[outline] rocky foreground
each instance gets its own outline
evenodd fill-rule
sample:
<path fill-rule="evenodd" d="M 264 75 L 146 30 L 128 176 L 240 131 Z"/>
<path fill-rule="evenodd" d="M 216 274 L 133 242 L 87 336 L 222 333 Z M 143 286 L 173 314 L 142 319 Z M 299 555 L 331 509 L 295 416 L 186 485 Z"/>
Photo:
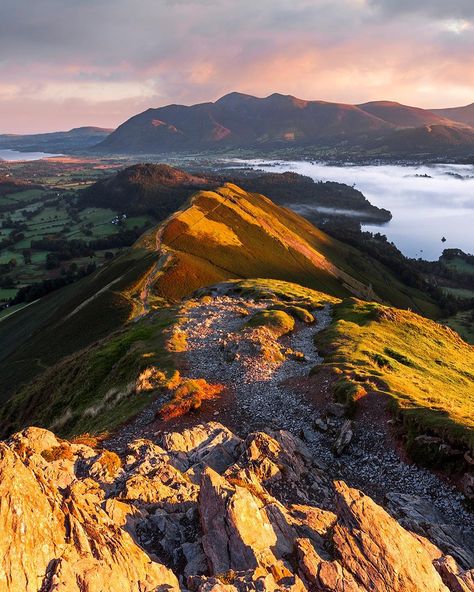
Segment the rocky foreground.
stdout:
<path fill-rule="evenodd" d="M 473 558 L 467 533 L 446 524 L 419 499 L 402 496 L 391 501 L 390 514 L 362 492 L 341 481 L 331 481 L 302 442 L 284 430 L 252 433 L 242 440 L 220 424 L 212 422 L 174 433 L 163 434 L 159 444 L 142 439 L 131 442 L 122 458 L 112 452 L 58 440 L 51 432 L 31 427 L 0 444 L 0 578 L 0 590 L 11 592 L 148 592 L 179 590 L 212 591 L 283 590 L 304 590 L 354 592 L 383 591 L 465 592 L 474 590 Z"/>

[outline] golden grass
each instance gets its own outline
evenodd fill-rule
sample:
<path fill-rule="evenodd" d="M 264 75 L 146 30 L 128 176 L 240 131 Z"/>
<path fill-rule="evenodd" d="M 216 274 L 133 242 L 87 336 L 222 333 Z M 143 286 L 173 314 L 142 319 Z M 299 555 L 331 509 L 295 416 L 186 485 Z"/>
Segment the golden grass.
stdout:
<path fill-rule="evenodd" d="M 201 407 L 203 401 L 215 399 L 224 390 L 224 386 L 220 384 L 210 384 L 204 379 L 188 379 L 184 378 L 179 381 L 179 384 L 173 383 L 168 383 L 168 389 L 173 391 L 171 400 L 163 405 L 158 414 L 162 419 L 167 420 L 181 416 L 186 414 Z"/>
<path fill-rule="evenodd" d="M 255 313 L 247 322 L 246 325 L 250 327 L 266 327 L 278 338 L 294 330 L 295 324 L 294 318 L 282 310 L 266 309 Z"/>
<path fill-rule="evenodd" d="M 63 442 L 59 445 L 48 449 L 41 452 L 41 455 L 46 461 L 51 462 L 58 460 L 73 460 L 74 456 L 69 443 Z"/>
<path fill-rule="evenodd" d="M 113 451 L 105 450 L 100 456 L 97 462 L 101 465 L 110 476 L 112 476 L 122 467 L 122 462 L 119 456 Z"/>
<path fill-rule="evenodd" d="M 376 304 L 349 299 L 334 307 L 335 319 L 331 326 L 317 337 L 317 343 L 325 357 L 325 365 L 331 365 L 339 371 L 339 392 L 348 394 L 350 398 L 357 398 L 358 386 L 388 394 L 412 434 L 427 433 L 442 437 L 457 445 L 474 447 L 474 348 L 462 340 L 458 334 L 448 328 L 410 312 L 391 308 Z"/>

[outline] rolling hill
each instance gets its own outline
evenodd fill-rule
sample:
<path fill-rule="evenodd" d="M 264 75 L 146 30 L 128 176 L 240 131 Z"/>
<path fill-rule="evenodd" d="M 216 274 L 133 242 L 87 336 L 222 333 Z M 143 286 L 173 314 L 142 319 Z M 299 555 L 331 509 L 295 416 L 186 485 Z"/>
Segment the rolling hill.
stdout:
<path fill-rule="evenodd" d="M 121 125 L 97 146 L 98 151 L 116 153 L 158 153 L 166 151 L 187 151 L 237 147 L 265 149 L 286 146 L 309 146 L 364 145 L 369 139 L 383 136 L 397 129 L 422 127 L 428 125 L 440 125 L 455 128 L 464 128 L 468 125 L 433 112 L 392 102 L 375 102 L 358 105 L 302 100 L 292 96 L 276 93 L 264 98 L 233 92 L 216 101 L 189 106 L 179 105 L 170 105 L 155 109 L 150 109 L 133 117 Z"/>
<path fill-rule="evenodd" d="M 471 127 L 474 127 L 474 102 L 466 106 L 452 108 L 438 109 L 434 109 L 430 111 L 442 117 L 443 117 L 460 122 Z"/>
<path fill-rule="evenodd" d="M 80 193 L 80 206 L 85 207 L 96 207 L 109 208 L 120 211 L 128 215 L 152 214 L 157 220 L 164 219 L 179 207 L 197 190 L 218 185 L 217 179 L 189 174 L 183 171 L 164 164 L 137 164 L 122 170 L 110 177 L 99 181 Z"/>
<path fill-rule="evenodd" d="M 75 128 L 68 131 L 54 132 L 40 134 L 22 135 L 16 135 L 8 134 L 0 135 L 0 148 L 24 151 L 65 152 L 88 149 L 107 137 L 114 130 L 104 128 L 89 126 L 84 127 Z"/>

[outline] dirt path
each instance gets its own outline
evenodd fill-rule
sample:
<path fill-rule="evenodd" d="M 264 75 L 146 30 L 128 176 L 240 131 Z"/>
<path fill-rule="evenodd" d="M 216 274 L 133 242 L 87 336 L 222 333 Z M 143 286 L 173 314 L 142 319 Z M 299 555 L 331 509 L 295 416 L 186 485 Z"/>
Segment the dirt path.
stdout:
<path fill-rule="evenodd" d="M 222 383 L 231 388 L 234 394 L 234 402 L 231 411 L 247 432 L 266 427 L 283 427 L 295 432 L 306 428 L 311 408 L 305 398 L 284 387 L 282 383 L 289 378 L 306 376 L 311 368 L 321 361 L 313 345 L 314 334 L 330 324 L 331 316 L 329 307 L 314 314 L 318 321 L 312 325 L 299 323 L 296 331 L 279 341 L 268 331 L 261 335 L 261 331 L 244 328 L 249 315 L 268 306 L 268 302 L 256 302 L 230 297 L 219 297 L 210 305 L 198 305 L 188 313 L 188 322 L 182 326 L 187 336 L 188 349 L 185 361 L 192 377 L 203 377 L 210 381 Z M 287 355 L 283 362 L 270 360 L 260 353 L 262 342 L 265 346 L 276 349 L 289 348 L 304 354 L 304 361 L 296 361 Z M 244 310 L 249 314 L 244 316 Z"/>

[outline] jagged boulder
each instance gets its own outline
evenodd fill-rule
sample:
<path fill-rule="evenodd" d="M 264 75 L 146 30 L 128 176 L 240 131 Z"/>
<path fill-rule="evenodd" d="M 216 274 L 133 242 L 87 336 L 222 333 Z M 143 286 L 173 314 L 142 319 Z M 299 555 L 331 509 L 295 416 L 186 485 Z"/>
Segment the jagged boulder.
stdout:
<path fill-rule="evenodd" d="M 158 561 L 150 558 L 121 526 L 116 524 L 102 508 L 103 491 L 92 479 L 78 480 L 65 489 L 59 490 L 52 479 L 48 480 L 43 476 L 43 466 L 34 467 L 34 455 L 29 457 L 29 467 L 24 463 L 16 452 L 5 444 L 0 443 L 0 531 L 9 535 L 0 537 L 0 590 L 7 592 L 35 592 L 41 591 L 68 592 L 99 591 L 106 592 L 134 592 L 138 589 L 151 590 L 165 584 L 171 590 L 179 590 L 177 579 L 172 572 Z"/>
<path fill-rule="evenodd" d="M 403 528 L 384 510 L 371 499 L 358 490 L 352 489 L 342 482 L 336 482 L 336 504 L 338 520 L 333 532 L 332 540 L 340 563 L 359 582 L 368 590 L 376 590 L 380 592 L 448 592 L 433 564 L 431 558 L 422 544 Z"/>
<path fill-rule="evenodd" d="M 303 592 L 473 592 L 474 572 L 470 570 L 468 549 L 422 500 L 391 496 L 389 510 L 400 518 L 402 524 L 366 495 L 342 482 L 331 483 L 302 442 L 285 431 L 252 433 L 243 441 L 218 423 L 208 423 L 161 437 L 160 445 L 142 439 L 130 443 L 124 459 L 109 451 L 61 441 L 48 431 L 31 428 L 13 436 L 7 443 L 0 443 L 0 533 L 0 579 L 0 592 L 152 592 L 185 589 L 197 592 L 250 592 L 254 590 Z M 451 548 L 457 557 L 445 554 Z"/>
<path fill-rule="evenodd" d="M 203 473 L 199 498 L 199 508 L 203 533 L 203 545 L 212 573 L 223 573 L 229 570 L 243 571 L 256 568 L 262 562 L 266 564 L 277 561 L 270 549 L 277 543 L 277 537 L 259 500 L 249 491 L 241 486 L 232 487 L 228 481 L 210 468 Z"/>

